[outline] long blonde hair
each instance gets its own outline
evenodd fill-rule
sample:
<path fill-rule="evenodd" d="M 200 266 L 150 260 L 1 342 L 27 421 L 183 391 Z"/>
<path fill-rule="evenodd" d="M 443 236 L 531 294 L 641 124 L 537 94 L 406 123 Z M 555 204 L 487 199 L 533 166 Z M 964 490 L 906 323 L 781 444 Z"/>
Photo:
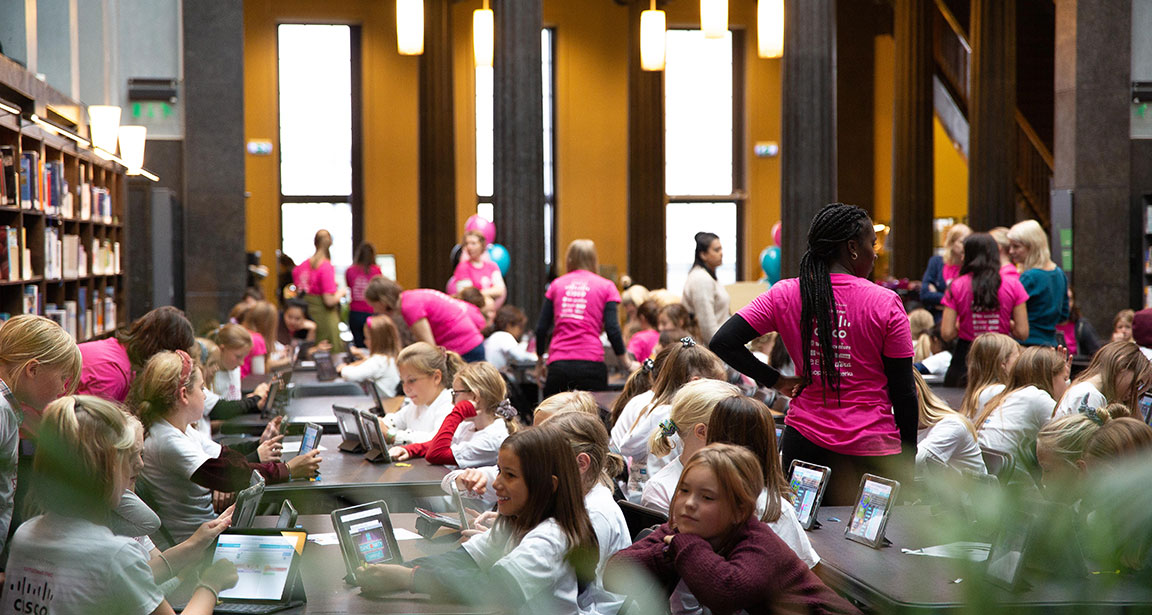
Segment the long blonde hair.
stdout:
<path fill-rule="evenodd" d="M 507 399 L 507 389 L 502 375 L 494 366 L 486 362 L 474 362 L 465 365 L 456 376 L 476 398 L 475 404 L 478 412 L 495 413 L 498 406 Z M 504 419 L 509 434 L 518 430 L 518 424 L 515 419 Z"/>
<path fill-rule="evenodd" d="M 625 466 L 623 458 L 618 454 L 610 452 L 609 435 L 603 423 L 598 417 L 581 412 L 567 412 L 550 418 L 544 428 L 558 430 L 567 438 L 575 454 L 583 453 L 588 455 L 591 462 L 589 471 L 582 477 L 583 489 L 586 494 L 598 482 L 612 489 L 614 477 L 622 472 Z"/>
<path fill-rule="evenodd" d="M 440 384 L 441 388 L 450 388 L 452 382 L 456 375 L 465 365 L 460 355 L 441 346 L 433 346 L 425 342 L 416 342 L 404 348 L 397 357 L 397 365 L 410 369 L 422 375 L 429 376 L 439 375 L 441 379 Z"/>
<path fill-rule="evenodd" d="M 918 308 L 908 313 L 908 317 L 914 342 L 914 351 L 913 362 L 918 363 L 932 355 L 932 342 L 931 333 L 936 321 L 928 310 L 922 308 Z"/>
<path fill-rule="evenodd" d="M 1100 391 L 1108 402 L 1115 402 L 1125 405 L 1130 410 L 1137 408 L 1137 400 L 1141 391 L 1140 383 L 1147 385 L 1152 382 L 1152 363 L 1146 359 L 1136 343 L 1131 341 L 1116 341 L 1104 345 L 1093 357 L 1089 365 L 1073 382 L 1073 386 L 1100 375 L 1101 383 Z M 1126 399 L 1120 399 L 1115 385 L 1123 373 L 1132 373 L 1132 379 Z"/>
<path fill-rule="evenodd" d="M 0 326 L 0 360 L 8 369 L 11 380 L 8 384 L 12 390 L 19 390 L 25 368 L 34 361 L 43 366 L 61 369 L 67 377 L 69 384 L 68 394 L 74 393 L 79 384 L 82 367 L 82 356 L 74 339 L 56 322 L 39 315 L 17 315 Z"/>
<path fill-rule="evenodd" d="M 1113 417 L 1106 408 L 1094 409 L 1092 416 L 1079 412 L 1050 421 L 1037 434 L 1037 449 L 1042 448 L 1073 464 L 1082 458 L 1087 443 L 1095 433 Z"/>
<path fill-rule="evenodd" d="M 147 363 L 144 369 L 134 380 L 129 391 L 127 402 L 129 408 L 140 420 L 146 430 L 159 420 L 165 417 L 174 408 L 181 388 L 190 394 L 197 386 L 202 386 L 203 380 L 198 365 L 184 351 L 166 351 L 154 355 Z"/>
<path fill-rule="evenodd" d="M 986 333 L 977 337 L 972 343 L 967 359 L 968 382 L 961 404 L 960 413 L 973 420 L 979 410 L 979 394 L 988 387 L 997 384 L 1006 384 L 1009 378 L 1009 374 L 1005 364 L 1014 352 L 1020 348 L 1017 342 L 1007 335 L 996 333 Z"/>
<path fill-rule="evenodd" d="M 1008 238 L 1012 241 L 1022 244 L 1028 248 L 1028 254 L 1024 262 L 1018 265 L 1022 272 L 1031 269 L 1044 267 L 1051 262 L 1048 238 L 1040 224 L 1035 220 L 1025 220 L 1014 225 L 1009 229 Z"/>
<path fill-rule="evenodd" d="M 948 230 L 945 237 L 945 252 L 943 258 L 946 264 L 951 265 L 959 265 L 962 263 L 957 261 L 953 255 L 953 246 L 972 233 L 972 229 L 965 224 L 961 223 L 951 225 Z"/>
<path fill-rule="evenodd" d="M 659 425 L 649 437 L 649 449 L 653 455 L 661 457 L 669 454 L 675 448 L 670 438 L 673 434 L 692 429 L 696 424 L 707 424 L 716 405 L 728 398 L 743 395 L 736 386 L 719 380 L 707 379 L 699 379 L 688 383 L 679 389 L 673 399 L 668 421 L 668 428 Z"/>
<path fill-rule="evenodd" d="M 976 439 L 976 429 L 968 418 L 952 409 L 947 403 L 933 392 L 919 372 L 913 368 L 913 377 L 918 399 L 918 407 L 919 425 L 921 429 L 931 428 L 945 418 L 952 416 L 959 418 L 971 435 Z"/>
<path fill-rule="evenodd" d="M 1052 382 L 1054 377 L 1062 372 L 1066 365 L 1065 359 L 1052 348 L 1035 346 L 1025 349 L 1017 360 L 1004 390 L 989 401 L 974 422 L 979 432 L 988 417 L 998 408 L 1009 395 L 1032 385 L 1053 397 Z"/>
<path fill-rule="evenodd" d="M 539 424 L 564 413 L 575 412 L 587 414 L 599 418 L 600 410 L 594 397 L 587 391 L 568 391 L 555 394 L 542 401 L 533 412 L 534 424 Z"/>

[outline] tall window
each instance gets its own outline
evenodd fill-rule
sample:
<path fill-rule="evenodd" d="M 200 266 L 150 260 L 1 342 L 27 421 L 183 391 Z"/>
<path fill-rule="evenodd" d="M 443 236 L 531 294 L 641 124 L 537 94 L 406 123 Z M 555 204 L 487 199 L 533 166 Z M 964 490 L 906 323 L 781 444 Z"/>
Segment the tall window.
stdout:
<path fill-rule="evenodd" d="M 298 263 L 314 253 L 313 238 L 318 229 L 327 229 L 333 237 L 331 252 L 338 280 L 344 279 L 341 273 L 352 261 L 354 187 L 359 173 L 353 161 L 353 101 L 359 98 L 359 83 L 354 77 L 359 69 L 358 29 L 346 25 L 282 24 L 278 29 L 279 117 L 281 222 L 281 250 Z"/>
<path fill-rule="evenodd" d="M 555 232 L 555 111 L 554 96 L 555 80 L 554 73 L 555 35 L 552 29 L 544 28 L 541 33 L 542 71 L 543 151 L 544 221 L 545 264 L 552 265 L 555 249 L 554 242 Z M 494 220 L 494 110 L 493 69 L 489 67 L 476 67 L 476 156 L 477 214 L 489 220 Z"/>
<path fill-rule="evenodd" d="M 743 205 L 742 138 L 740 133 L 742 92 L 741 39 L 731 31 L 722 39 L 706 39 L 700 30 L 668 30 L 665 75 L 665 185 L 669 203 L 666 209 L 667 288 L 677 292 L 682 288 L 694 260 L 694 235 L 699 231 L 709 231 L 719 236 L 725 254 L 723 264 L 716 272 L 720 283 L 727 284 L 736 281 L 741 249 L 740 232 Z"/>

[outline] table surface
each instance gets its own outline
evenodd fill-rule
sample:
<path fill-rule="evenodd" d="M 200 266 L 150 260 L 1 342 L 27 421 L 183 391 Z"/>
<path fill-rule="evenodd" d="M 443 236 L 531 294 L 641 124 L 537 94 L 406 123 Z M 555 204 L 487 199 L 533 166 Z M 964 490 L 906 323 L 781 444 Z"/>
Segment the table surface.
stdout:
<path fill-rule="evenodd" d="M 306 605 L 282 612 L 290 615 L 305 614 L 338 613 L 352 615 L 384 613 L 431 613 L 460 614 L 486 612 L 471 606 L 440 602 L 431 597 L 408 593 L 379 596 L 366 596 L 356 587 L 347 584 L 343 579 L 346 568 L 338 545 L 320 545 L 309 541 L 304 550 L 301 561 L 301 572 L 307 597 Z M 432 539 L 402 540 L 398 542 L 402 557 L 407 561 L 454 550 L 458 543 L 458 533 L 443 530 Z M 297 523 L 312 534 L 333 532 L 330 515 L 301 515 Z M 392 513 L 390 517 L 394 527 L 415 531 L 417 515 L 410 513 Z M 259 527 L 273 527 L 277 519 L 273 516 L 257 517 L 254 526 Z"/>
<path fill-rule="evenodd" d="M 1014 593 L 986 582 L 983 578 L 984 563 L 971 563 L 958 560 L 905 554 L 900 549 L 916 549 L 941 544 L 928 506 L 900 506 L 895 509 L 885 532 L 892 545 L 877 549 L 845 539 L 844 532 L 852 507 L 828 507 L 819 509 L 818 518 L 823 526 L 807 534 L 821 561 L 815 571 L 830 587 L 882 613 L 906 613 L 972 608 L 976 605 L 1010 607 L 1014 613 L 1021 610 L 1081 612 L 1089 605 L 1096 611 L 1122 610 L 1123 606 L 1140 605 L 1146 607 L 1152 604 L 1152 588 L 1140 587 L 1131 581 L 1119 581 L 1115 575 L 1096 575 L 1084 580 L 1041 581 L 1031 569 L 1024 570 L 1024 579 L 1032 585 Z"/>
<path fill-rule="evenodd" d="M 339 435 L 322 435 L 321 446 L 328 449 L 321 452 L 320 481 L 295 480 L 288 483 L 266 486 L 269 491 L 284 486 L 315 486 L 320 487 L 340 485 L 375 483 L 395 486 L 433 483 L 438 486 L 449 470 L 446 466 L 429 464 L 425 458 L 411 459 L 405 462 L 373 463 L 365 460 L 362 453 L 348 453 L 337 450 L 342 441 Z M 299 437 L 286 438 L 286 442 L 299 442 Z M 285 460 L 290 459 L 291 455 L 286 455 Z"/>

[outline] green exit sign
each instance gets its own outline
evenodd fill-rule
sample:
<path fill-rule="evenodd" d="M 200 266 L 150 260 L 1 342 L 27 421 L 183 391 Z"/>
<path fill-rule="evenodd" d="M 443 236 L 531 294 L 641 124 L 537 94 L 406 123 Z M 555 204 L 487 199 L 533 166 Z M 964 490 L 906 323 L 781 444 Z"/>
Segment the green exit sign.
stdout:
<path fill-rule="evenodd" d="M 171 104 L 166 102 L 137 102 L 132 104 L 131 111 L 131 115 L 135 118 L 146 118 L 150 119 L 165 118 L 172 116 L 174 112 Z"/>

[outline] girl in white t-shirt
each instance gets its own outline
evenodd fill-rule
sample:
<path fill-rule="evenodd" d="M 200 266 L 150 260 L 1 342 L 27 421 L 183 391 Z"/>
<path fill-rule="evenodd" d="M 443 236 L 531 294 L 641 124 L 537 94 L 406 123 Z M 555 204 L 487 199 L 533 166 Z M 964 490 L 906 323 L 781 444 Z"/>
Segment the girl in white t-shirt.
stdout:
<path fill-rule="evenodd" d="M 959 412 L 972 420 L 980 414 L 988 400 L 1002 392 L 1014 364 L 1020 353 L 1020 345 L 1008 335 L 997 333 L 986 333 L 979 336 L 973 341 L 967 357 L 967 384 Z"/>
<path fill-rule="evenodd" d="M 215 519 L 213 491 L 229 494 L 247 487 L 253 470 L 258 471 L 270 483 L 314 476 L 321 460 L 318 449 L 295 457 L 285 464 L 279 461 L 250 462 L 243 453 L 216 443 L 190 425 L 202 417 L 205 397 L 200 369 L 184 351 L 156 353 L 134 381 L 128 397 L 129 406 L 140 419 L 147 431 L 143 454 L 144 465 L 139 476 L 140 495 L 158 514 L 166 531 L 176 543 L 186 540 L 204 523 Z M 167 544 L 166 538 L 156 534 L 152 539 L 162 544 Z"/>
<path fill-rule="evenodd" d="M 1050 347 L 1036 347 L 1026 348 L 1016 361 L 1005 390 L 990 400 L 974 422 L 977 428 L 978 443 L 981 447 L 1011 454 L 1021 461 L 1020 453 L 1033 443 L 1038 432 L 1051 418 L 1056 405 L 1055 399 L 1060 398 L 1068 386 L 1069 365 L 1066 354 L 1058 353 Z"/>
<path fill-rule="evenodd" d="M 426 442 L 393 447 L 388 451 L 393 460 L 404 461 L 413 457 L 425 457 L 430 463 L 463 467 L 489 466 L 495 463 L 498 450 L 506 437 L 517 430 L 517 410 L 506 400 L 506 388 L 502 375 L 492 365 L 485 362 L 468 363 L 453 379 L 452 394 L 457 403 L 442 423 L 435 436 Z"/>
<path fill-rule="evenodd" d="M 919 373 L 914 371 L 913 375 L 918 396 L 919 414 L 919 428 L 916 461 L 918 469 L 923 469 L 930 457 L 959 470 L 968 470 L 985 475 L 987 471 L 976 437 L 976 430 L 969 419 L 951 409 L 946 402 L 934 393 Z"/>
<path fill-rule="evenodd" d="M 669 414 L 650 435 L 648 448 L 653 456 L 669 455 L 674 447 L 672 436 L 678 436 L 682 444 L 682 451 L 655 474 L 643 488 L 640 504 L 652 509 L 667 513 L 683 468 L 683 462 L 707 444 L 707 425 L 714 408 L 724 399 L 741 395 L 738 387 L 719 380 L 703 379 L 686 383 L 674 396 Z"/>
<path fill-rule="evenodd" d="M 510 363 L 535 363 L 538 355 L 523 348 L 519 341 L 524 332 L 527 321 L 527 317 L 521 309 L 515 306 L 505 305 L 497 311 L 492 323 L 485 331 L 486 337 L 484 342 L 485 360 L 497 368 L 502 370 Z"/>
<path fill-rule="evenodd" d="M 492 530 L 474 536 L 457 551 L 410 562 L 416 567 L 392 565 L 368 565 L 357 572 L 363 590 L 373 592 L 413 591 L 474 601 L 481 597 L 486 602 L 523 615 L 543 613 L 562 615 L 579 613 L 577 584 L 594 580 L 599 543 L 584 505 L 578 468 L 567 439 L 556 429 L 528 429 L 509 436 L 499 451 L 499 474 L 492 486 L 498 495 L 497 510 L 500 516 Z"/>
<path fill-rule="evenodd" d="M 6 572 L 6 590 L 0 613 L 114 613 L 127 615 L 170 614 L 174 612 L 155 583 L 146 549 L 132 538 L 117 536 L 104 524 L 130 482 L 135 434 L 128 417 L 117 404 L 91 396 L 68 396 L 47 405 L 38 433 L 38 446 L 33 470 L 34 498 L 44 513 L 22 524 L 13 537 Z M 234 586 L 238 578 L 233 563 L 223 560 L 213 563 L 203 573 L 183 613 L 191 615 L 212 614 L 219 592 Z"/>
<path fill-rule="evenodd" d="M 382 398 L 390 398 L 397 395 L 401 379 L 398 371 L 396 358 L 401 349 L 398 331 L 392 319 L 385 316 L 369 317 L 363 328 L 364 339 L 370 356 L 354 362 L 337 365 L 337 372 L 346 380 L 353 382 L 372 382 Z"/>
<path fill-rule="evenodd" d="M 424 342 L 417 342 L 402 349 L 397 359 L 397 367 L 406 399 L 399 410 L 380 419 L 382 430 L 388 443 L 398 445 L 429 441 L 434 436 L 453 407 L 450 385 L 458 371 L 465 366 L 459 354 Z"/>
<path fill-rule="evenodd" d="M 649 400 L 645 402 L 643 396 L 638 396 L 629 402 L 613 427 L 611 441 L 613 447 L 629 461 L 629 474 L 626 494 L 630 502 L 639 502 L 645 485 L 651 477 L 680 453 L 679 437 L 673 440 L 673 449 L 663 455 L 650 455 L 649 439 L 654 430 L 669 414 L 673 397 L 680 388 L 692 380 L 699 379 L 725 380 L 726 372 L 723 364 L 716 355 L 687 336 L 658 354 L 667 353 L 656 376 Z"/>
<path fill-rule="evenodd" d="M 226 324 L 219 327 L 208 335 L 208 338 L 218 346 L 220 351 L 219 360 L 214 380 L 211 384 L 211 390 L 225 400 L 238 400 L 242 398 L 241 383 L 241 365 L 253 347 L 252 337 L 243 327 L 237 324 Z"/>
<path fill-rule="evenodd" d="M 1152 363 L 1147 360 L 1134 342 L 1117 341 L 1109 343 L 1097 351 L 1088 367 L 1079 375 L 1060 400 L 1053 417 L 1067 416 L 1084 410 L 1081 408 L 1102 408 L 1111 403 L 1121 403 L 1128 407 L 1130 412 L 1137 410 L 1138 399 L 1152 383 Z"/>

